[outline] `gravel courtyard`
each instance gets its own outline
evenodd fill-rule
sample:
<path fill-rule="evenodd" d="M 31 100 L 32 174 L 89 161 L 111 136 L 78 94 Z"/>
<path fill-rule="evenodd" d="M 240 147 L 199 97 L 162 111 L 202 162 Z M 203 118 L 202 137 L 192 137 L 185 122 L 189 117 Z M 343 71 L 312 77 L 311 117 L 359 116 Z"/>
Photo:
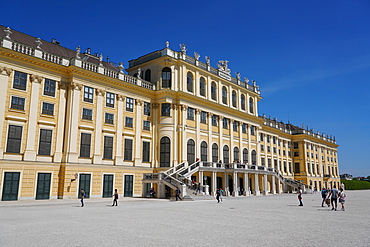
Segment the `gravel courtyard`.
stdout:
<path fill-rule="evenodd" d="M 204 200 L 171 202 L 167 200 L 134 198 L 120 198 L 118 207 L 111 207 L 112 199 L 85 199 L 85 207 L 81 208 L 78 200 L 23 201 L 13 202 L 0 202 L 0 246 L 370 246 L 370 191 L 346 191 L 347 196 L 346 211 L 332 211 L 327 207 L 321 207 L 321 199 L 320 194 L 303 194 L 304 207 L 298 207 L 297 194 L 239 197 L 224 197 L 223 203 L 219 204 L 214 200 Z"/>

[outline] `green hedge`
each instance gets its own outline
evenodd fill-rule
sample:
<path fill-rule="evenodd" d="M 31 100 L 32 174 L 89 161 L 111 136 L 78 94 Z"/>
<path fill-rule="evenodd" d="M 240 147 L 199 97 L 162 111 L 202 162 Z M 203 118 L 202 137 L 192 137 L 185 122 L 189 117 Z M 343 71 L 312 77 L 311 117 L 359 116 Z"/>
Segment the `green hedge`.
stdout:
<path fill-rule="evenodd" d="M 349 180 L 345 180 L 341 179 L 341 183 L 344 183 L 346 191 L 347 190 L 363 190 L 370 189 L 370 182 L 364 181 Z"/>

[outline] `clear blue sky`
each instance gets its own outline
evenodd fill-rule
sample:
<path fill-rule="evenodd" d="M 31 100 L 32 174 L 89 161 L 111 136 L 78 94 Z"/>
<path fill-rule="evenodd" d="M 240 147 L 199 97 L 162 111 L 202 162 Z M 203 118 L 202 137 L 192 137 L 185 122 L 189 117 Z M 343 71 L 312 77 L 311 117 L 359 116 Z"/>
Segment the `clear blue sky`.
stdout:
<path fill-rule="evenodd" d="M 171 49 L 179 50 L 179 43 L 187 43 L 188 54 L 199 53 L 204 62 L 204 56 L 211 56 L 211 64 L 215 67 L 218 60 L 227 60 L 234 76 L 237 71 L 241 72 L 241 76 L 257 81 L 263 98 L 259 105 L 259 115 L 265 114 L 299 126 L 304 124 L 317 131 L 336 136 L 339 153 L 340 173 L 349 173 L 356 176 L 370 176 L 370 163 L 367 156 L 370 152 L 370 0 L 314 0 L 308 1 L 286 0 L 192 1 L 113 1 L 109 0 L 103 1 L 92 0 L 86 1 L 28 1 L 19 1 L 2 1 L 0 20 L 1 24 L 22 32 L 48 40 L 55 38 L 64 46 L 74 49 L 80 44 L 83 51 L 90 46 L 92 53 L 97 52 L 109 57 L 112 62 L 123 62 L 126 68 L 129 60 L 165 47 L 165 42 L 169 40 Z"/>

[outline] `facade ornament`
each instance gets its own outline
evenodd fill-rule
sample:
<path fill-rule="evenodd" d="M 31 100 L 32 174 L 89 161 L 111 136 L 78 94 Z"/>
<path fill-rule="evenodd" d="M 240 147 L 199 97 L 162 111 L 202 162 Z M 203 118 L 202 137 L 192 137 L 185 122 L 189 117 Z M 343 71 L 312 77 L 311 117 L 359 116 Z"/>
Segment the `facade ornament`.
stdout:
<path fill-rule="evenodd" d="M 240 72 L 236 72 L 236 76 L 237 80 L 239 80 L 240 82 L 241 74 Z"/>
<path fill-rule="evenodd" d="M 104 96 L 105 94 L 105 90 L 96 88 L 95 90 L 95 94 L 98 96 Z"/>
<path fill-rule="evenodd" d="M 187 111 L 188 107 L 187 105 L 181 105 L 181 110 L 183 111 Z"/>
<path fill-rule="evenodd" d="M 76 49 L 76 58 L 80 58 L 80 53 L 81 49 L 79 45 Z"/>
<path fill-rule="evenodd" d="M 91 48 L 87 48 L 86 51 L 87 54 L 90 54 L 91 50 Z"/>
<path fill-rule="evenodd" d="M 198 52 L 194 52 L 194 58 L 197 60 L 199 60 L 200 56 Z"/>
<path fill-rule="evenodd" d="M 137 73 L 137 78 L 140 79 L 141 79 L 141 75 L 142 71 L 141 72 L 141 67 L 139 67 Z"/>
<path fill-rule="evenodd" d="M 71 84 L 70 85 L 72 90 L 76 90 L 81 91 L 83 87 L 83 85 L 75 82 L 71 82 Z"/>
<path fill-rule="evenodd" d="M 172 106 L 173 110 L 177 110 L 179 105 L 176 103 L 172 104 Z"/>
<path fill-rule="evenodd" d="M 170 43 L 171 42 L 167 41 L 164 43 L 166 44 L 166 48 L 169 48 Z"/>
<path fill-rule="evenodd" d="M 244 77 L 244 80 L 247 85 L 249 83 L 249 79 L 246 77 Z"/>
<path fill-rule="evenodd" d="M 180 44 L 180 48 L 182 53 L 185 55 L 187 50 L 186 48 L 186 44 L 184 43 L 185 44 Z"/>
<path fill-rule="evenodd" d="M 143 104 L 143 100 L 137 99 L 135 99 L 135 104 L 139 106 L 141 106 Z"/>
<path fill-rule="evenodd" d="M 258 86 L 256 84 L 256 80 L 253 80 L 252 82 L 254 87 Z"/>
<path fill-rule="evenodd" d="M 207 65 L 210 66 L 210 57 L 209 56 L 205 56 L 206 62 Z"/>
<path fill-rule="evenodd" d="M 101 66 L 102 64 L 103 59 L 103 55 L 101 52 L 99 56 L 99 62 Z"/>
<path fill-rule="evenodd" d="M 120 62 L 118 67 L 119 71 L 119 72 L 123 72 L 124 67 L 122 62 Z"/>
<path fill-rule="evenodd" d="M 119 101 L 124 101 L 125 99 L 124 95 L 120 94 L 116 94 L 116 99 Z"/>
<path fill-rule="evenodd" d="M 35 42 L 36 43 L 36 47 L 37 49 L 41 49 L 41 47 L 42 43 L 40 38 L 37 38 Z"/>
<path fill-rule="evenodd" d="M 5 67 L 0 66 L 0 74 L 4 74 L 2 73 L 5 72 L 5 75 L 10 76 L 13 70 L 13 69 Z"/>
<path fill-rule="evenodd" d="M 230 61 L 225 60 L 221 60 L 217 63 L 220 63 L 216 66 L 218 66 L 218 69 L 228 74 L 229 75 L 231 74 L 231 70 L 228 67 L 228 62 Z"/>
<path fill-rule="evenodd" d="M 195 109 L 196 114 L 199 115 L 201 113 L 201 109 L 197 109 L 199 108 Z"/>
<path fill-rule="evenodd" d="M 67 84 L 65 82 L 57 81 L 58 87 L 59 89 L 63 89 L 66 90 L 67 88 Z"/>
<path fill-rule="evenodd" d="M 39 83 L 41 84 L 44 78 L 44 77 L 36 75 L 31 74 L 30 77 L 30 81 L 34 83 Z"/>
<path fill-rule="evenodd" d="M 10 28 L 8 27 L 3 31 L 6 33 L 6 37 L 4 38 L 11 39 L 10 36 L 12 33 Z"/>
<path fill-rule="evenodd" d="M 159 107 L 159 103 L 152 103 L 153 110 L 154 109 L 155 109 Z"/>

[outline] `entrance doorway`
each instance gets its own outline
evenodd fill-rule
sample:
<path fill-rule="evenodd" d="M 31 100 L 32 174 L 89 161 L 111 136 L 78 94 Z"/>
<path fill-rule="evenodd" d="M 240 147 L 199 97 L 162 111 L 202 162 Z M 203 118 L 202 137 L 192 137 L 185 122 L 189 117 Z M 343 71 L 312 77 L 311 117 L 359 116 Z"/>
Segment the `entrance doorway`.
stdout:
<path fill-rule="evenodd" d="M 81 198 L 81 192 L 80 194 L 81 189 L 84 189 L 86 195 L 85 198 L 90 198 L 90 190 L 91 174 L 80 174 L 79 177 L 79 183 L 78 198 Z"/>
<path fill-rule="evenodd" d="M 104 174 L 103 187 L 103 198 L 107 198 L 112 197 L 113 193 L 113 181 L 114 175 L 110 174 Z"/>
<path fill-rule="evenodd" d="M 51 173 L 38 173 L 37 185 L 36 194 L 36 200 L 42 200 L 49 199 L 50 193 L 51 175 Z"/>
<path fill-rule="evenodd" d="M 8 201 L 17 200 L 18 198 L 19 183 L 20 177 L 20 172 L 5 172 L 4 175 L 3 189 L 2 196 L 2 201 Z"/>
<path fill-rule="evenodd" d="M 134 176 L 132 175 L 125 175 L 124 190 L 124 197 L 133 197 L 133 180 Z"/>

